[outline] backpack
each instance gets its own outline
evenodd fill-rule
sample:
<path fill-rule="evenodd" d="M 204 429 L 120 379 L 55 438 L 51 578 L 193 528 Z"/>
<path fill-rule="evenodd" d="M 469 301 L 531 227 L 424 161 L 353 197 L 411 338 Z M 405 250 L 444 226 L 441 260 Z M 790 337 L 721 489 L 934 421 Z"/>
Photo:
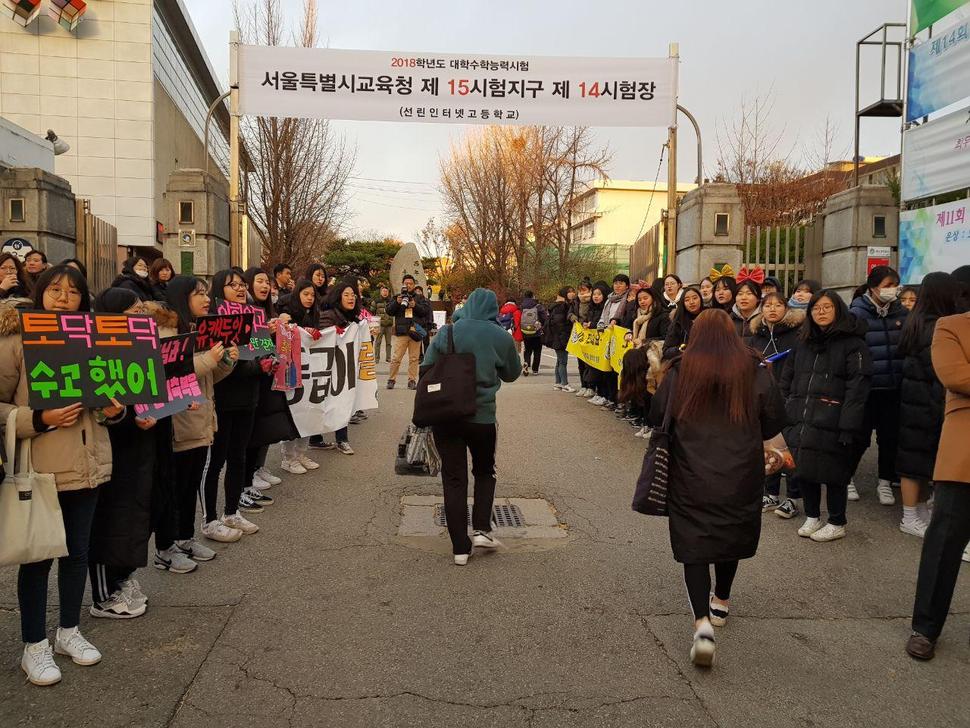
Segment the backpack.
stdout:
<path fill-rule="evenodd" d="M 512 331 L 514 324 L 514 310 L 499 315 L 499 322 L 506 331 Z"/>
<path fill-rule="evenodd" d="M 520 321 L 520 328 L 522 335 L 528 337 L 537 335 L 542 328 L 540 318 L 539 307 L 535 306 L 531 308 L 523 309 Z"/>

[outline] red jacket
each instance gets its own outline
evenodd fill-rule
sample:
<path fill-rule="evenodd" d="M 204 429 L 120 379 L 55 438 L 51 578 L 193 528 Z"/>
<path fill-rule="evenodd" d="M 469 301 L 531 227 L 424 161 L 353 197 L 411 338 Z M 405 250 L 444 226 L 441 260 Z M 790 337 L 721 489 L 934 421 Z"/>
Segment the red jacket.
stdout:
<path fill-rule="evenodd" d="M 523 341 L 520 324 L 521 320 L 521 311 L 514 302 L 506 302 L 500 309 L 500 316 L 507 314 L 511 312 L 513 315 L 513 326 L 511 332 L 514 340 L 518 342 Z"/>

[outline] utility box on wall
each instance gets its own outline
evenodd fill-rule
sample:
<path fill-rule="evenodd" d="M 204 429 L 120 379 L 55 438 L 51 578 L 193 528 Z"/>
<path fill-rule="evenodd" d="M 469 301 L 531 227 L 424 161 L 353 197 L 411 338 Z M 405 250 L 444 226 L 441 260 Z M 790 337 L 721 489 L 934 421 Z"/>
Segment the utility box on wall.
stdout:
<path fill-rule="evenodd" d="M 171 261 L 177 273 L 208 277 L 229 266 L 229 213 L 228 188 L 219 178 L 200 169 L 179 169 L 170 174 L 164 197 L 164 216 L 165 238 L 163 248 L 165 257 Z"/>

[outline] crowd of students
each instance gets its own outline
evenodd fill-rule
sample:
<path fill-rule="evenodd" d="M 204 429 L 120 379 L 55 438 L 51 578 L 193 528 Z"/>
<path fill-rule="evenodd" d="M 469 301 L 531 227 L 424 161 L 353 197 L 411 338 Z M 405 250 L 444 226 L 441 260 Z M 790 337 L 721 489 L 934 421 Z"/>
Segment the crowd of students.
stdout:
<path fill-rule="evenodd" d="M 876 497 L 886 507 L 902 500 L 900 531 L 922 538 L 927 528 L 932 501 L 929 487 L 943 415 L 943 388 L 933 371 L 929 351 L 936 319 L 970 308 L 970 265 L 949 273 L 930 273 L 920 286 L 901 287 L 898 273 L 888 266 L 876 266 L 846 304 L 842 297 L 813 280 L 799 280 L 788 294 L 779 280 L 759 270 L 715 270 L 697 284 L 686 284 L 673 273 L 649 286 L 618 273 L 611 282 L 583 280 L 576 288 L 564 287 L 547 308 L 526 291 L 521 303 L 509 296 L 498 318 L 525 352 L 523 374 L 538 373 L 542 344 L 554 350 L 557 358 L 554 388 L 570 393 L 566 348 L 574 324 L 603 331 L 614 324 L 627 329 L 636 347 L 624 356 L 621 384 L 615 372 L 602 372 L 579 361 L 578 396 L 632 424 L 635 437 L 649 437 L 650 428 L 646 418 L 652 395 L 670 362 L 677 359 L 687 347 L 695 321 L 704 310 L 725 310 L 741 340 L 764 360 L 781 388 L 788 412 L 785 434 L 799 464 L 794 473 L 766 478 L 761 508 L 787 520 L 805 514 L 797 534 L 821 543 L 846 535 L 846 502 L 860 499 L 853 477 L 874 433 L 878 452 Z M 828 521 L 821 520 L 821 485 L 825 485 Z"/>
<path fill-rule="evenodd" d="M 331 283 L 322 264 L 310 265 L 305 278 L 293 282 L 289 266 L 278 266 L 273 277 L 260 267 L 217 271 L 210 283 L 192 276 L 176 275 L 169 261 L 130 257 L 111 286 L 94 297 L 81 262 L 72 259 L 49 267 L 42 252 L 28 254 L 25 266 L 16 256 L 0 255 L 0 420 L 16 409 L 17 438 L 30 438 L 33 468 L 54 475 L 64 523 L 68 555 L 58 559 L 59 625 L 52 645 L 46 630 L 48 582 L 52 559 L 20 565 L 17 582 L 24 650 L 21 665 L 31 683 L 48 686 L 62 679 L 54 654 L 65 655 L 81 666 L 97 664 L 103 655 L 79 630 L 82 599 L 88 578 L 92 589 L 91 617 L 129 620 L 145 613 L 149 599 L 135 573 L 147 565 L 150 536 L 155 537 L 154 567 L 175 574 L 189 573 L 218 555 L 206 542 L 232 543 L 260 529 L 246 517 L 275 502 L 266 491 L 282 480 L 265 465 L 269 446 L 282 442 L 282 468 L 297 475 L 321 467 L 307 455 L 308 449 L 334 449 L 351 456 L 347 427 L 336 433 L 336 443 L 299 438 L 284 393 L 271 387 L 276 357 L 240 360 L 238 348 L 219 344 L 194 354 L 194 369 L 205 401 L 162 420 L 136 414 L 133 407 L 109 406 L 90 410 L 79 404 L 48 410 L 30 410 L 20 330 L 20 309 L 152 315 L 161 337 L 192 332 L 199 317 L 215 312 L 218 299 L 261 307 L 272 332 L 282 323 L 294 323 L 312 334 L 331 326 L 341 329 L 368 318 L 356 278 Z M 359 411 L 350 422 L 361 422 L 367 416 Z M 221 478 L 223 507 L 218 508 Z"/>

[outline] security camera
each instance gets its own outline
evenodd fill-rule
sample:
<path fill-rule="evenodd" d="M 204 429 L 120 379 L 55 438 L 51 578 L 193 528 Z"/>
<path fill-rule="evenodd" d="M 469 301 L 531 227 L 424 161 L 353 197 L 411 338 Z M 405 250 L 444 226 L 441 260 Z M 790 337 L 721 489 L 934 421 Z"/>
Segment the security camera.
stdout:
<path fill-rule="evenodd" d="M 63 154 L 70 150 L 70 145 L 58 137 L 52 129 L 48 129 L 46 139 L 52 143 L 55 156 Z"/>

